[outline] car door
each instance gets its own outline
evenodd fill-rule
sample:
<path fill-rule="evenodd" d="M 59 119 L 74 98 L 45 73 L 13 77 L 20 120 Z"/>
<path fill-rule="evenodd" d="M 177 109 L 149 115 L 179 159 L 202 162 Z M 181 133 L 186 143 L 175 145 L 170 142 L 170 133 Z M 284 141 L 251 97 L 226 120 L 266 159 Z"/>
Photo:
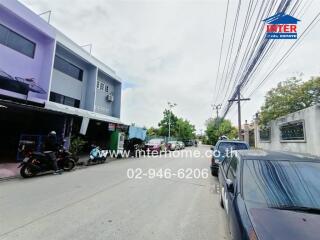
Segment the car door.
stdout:
<path fill-rule="evenodd" d="M 238 211 L 237 207 L 237 203 L 236 200 L 238 188 L 237 187 L 238 179 L 237 179 L 239 168 L 239 158 L 234 153 L 230 158 L 230 163 L 227 172 L 225 184 L 225 197 L 224 195 L 225 201 L 225 207 L 228 211 L 227 212 L 227 219 L 229 231 L 231 235 L 231 239 L 236 239 L 238 235 L 239 237 L 240 235 L 239 228 L 239 224 L 237 211 Z M 233 185 L 233 191 L 228 190 L 227 184 L 228 180 L 229 182 L 231 181 Z"/>
<path fill-rule="evenodd" d="M 225 196 L 226 188 L 225 188 L 227 177 L 227 173 L 230 163 L 231 159 L 230 157 L 226 157 L 222 162 L 219 169 L 218 180 L 219 178 L 219 185 L 221 193 L 222 200 L 225 207 L 226 212 L 228 213 L 228 206 L 226 205 Z"/>

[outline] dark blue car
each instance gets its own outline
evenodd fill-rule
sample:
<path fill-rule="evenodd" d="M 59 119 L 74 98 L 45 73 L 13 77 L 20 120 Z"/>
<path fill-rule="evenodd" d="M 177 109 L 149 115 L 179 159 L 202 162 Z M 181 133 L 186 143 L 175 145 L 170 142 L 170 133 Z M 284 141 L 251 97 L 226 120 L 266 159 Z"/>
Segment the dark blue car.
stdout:
<path fill-rule="evenodd" d="M 221 206 L 225 208 L 226 212 L 228 229 L 232 239 L 237 240 L 316 240 L 320 239 L 320 160 L 314 157 L 303 155 L 274 152 L 270 152 L 261 150 L 242 150 L 238 151 L 234 151 L 232 155 L 224 159 L 219 169 L 220 201 Z"/>
<path fill-rule="evenodd" d="M 248 149 L 250 148 L 247 142 L 243 141 L 233 140 L 219 140 L 216 144 L 212 149 L 213 151 L 213 155 L 211 159 L 211 166 L 210 164 L 211 174 L 214 176 L 218 176 L 219 165 L 229 153 L 234 150 L 239 150 Z"/>

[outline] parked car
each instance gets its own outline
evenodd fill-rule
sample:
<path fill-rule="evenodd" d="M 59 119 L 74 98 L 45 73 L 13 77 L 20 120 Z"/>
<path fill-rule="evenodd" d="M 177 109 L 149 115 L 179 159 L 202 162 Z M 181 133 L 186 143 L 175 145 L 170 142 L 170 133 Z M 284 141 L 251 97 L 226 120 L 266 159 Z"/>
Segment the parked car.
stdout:
<path fill-rule="evenodd" d="M 320 159 L 308 156 L 258 150 L 240 150 L 235 152 L 229 157 L 225 158 L 220 167 L 219 174 L 220 196 L 220 205 L 225 208 L 227 219 L 228 231 L 231 235 L 231 239 L 238 240 L 246 239 L 265 240 L 274 239 L 289 240 L 293 239 L 314 240 L 319 239 L 320 231 L 319 225 L 320 219 Z"/>
<path fill-rule="evenodd" d="M 233 150 L 249 149 L 249 147 L 248 143 L 244 141 L 230 140 L 219 140 L 216 144 L 214 148 L 212 148 L 213 152 L 212 158 L 211 161 L 211 167 L 210 165 L 211 170 L 211 174 L 214 176 L 218 176 L 218 172 L 220 163 L 224 160 L 225 156 L 231 152 Z"/>
<path fill-rule="evenodd" d="M 185 149 L 185 145 L 182 141 L 178 141 L 179 147 L 179 149 Z"/>
<path fill-rule="evenodd" d="M 150 154 L 161 154 L 163 152 L 167 152 L 167 147 L 165 143 L 164 139 L 156 138 L 158 139 L 152 139 L 148 141 L 145 145 L 145 151 Z"/>
<path fill-rule="evenodd" d="M 169 150 L 173 151 L 181 149 L 180 148 L 180 146 L 178 142 L 176 141 L 169 141 L 167 144 L 167 145 L 169 149 Z"/>
<path fill-rule="evenodd" d="M 184 143 L 186 147 L 189 146 L 193 146 L 194 144 L 195 143 L 191 140 L 185 140 Z"/>

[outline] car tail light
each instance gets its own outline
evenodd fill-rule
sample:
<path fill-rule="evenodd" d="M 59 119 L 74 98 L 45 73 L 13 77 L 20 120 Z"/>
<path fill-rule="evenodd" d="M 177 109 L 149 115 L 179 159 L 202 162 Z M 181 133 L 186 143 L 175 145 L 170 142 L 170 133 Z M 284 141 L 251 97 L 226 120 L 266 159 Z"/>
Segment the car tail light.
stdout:
<path fill-rule="evenodd" d="M 252 227 L 249 231 L 248 236 L 249 236 L 249 240 L 258 240 L 258 238 L 253 228 Z"/>

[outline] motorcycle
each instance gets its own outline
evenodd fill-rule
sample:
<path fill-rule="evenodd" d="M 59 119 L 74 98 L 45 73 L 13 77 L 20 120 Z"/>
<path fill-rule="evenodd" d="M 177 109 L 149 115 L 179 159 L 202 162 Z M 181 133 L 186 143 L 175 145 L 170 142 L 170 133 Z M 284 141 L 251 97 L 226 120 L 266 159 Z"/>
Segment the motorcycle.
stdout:
<path fill-rule="evenodd" d="M 41 173 L 53 170 L 52 161 L 48 155 L 48 154 L 40 152 L 27 152 L 29 153 L 25 153 L 25 157 L 22 162 L 18 167 L 18 168 L 22 168 L 20 170 L 20 175 L 24 178 L 28 178 L 33 177 L 38 174 Z M 60 170 L 66 171 L 70 171 L 75 167 L 76 163 L 76 161 L 70 152 L 66 151 L 63 147 L 60 147 L 56 154 L 57 165 Z"/>
<path fill-rule="evenodd" d="M 94 146 L 93 144 L 92 148 L 91 152 L 90 150 L 89 158 L 86 165 L 87 165 L 87 166 L 95 163 L 96 164 L 104 163 L 106 160 L 106 158 L 101 149 L 99 146 Z"/>

